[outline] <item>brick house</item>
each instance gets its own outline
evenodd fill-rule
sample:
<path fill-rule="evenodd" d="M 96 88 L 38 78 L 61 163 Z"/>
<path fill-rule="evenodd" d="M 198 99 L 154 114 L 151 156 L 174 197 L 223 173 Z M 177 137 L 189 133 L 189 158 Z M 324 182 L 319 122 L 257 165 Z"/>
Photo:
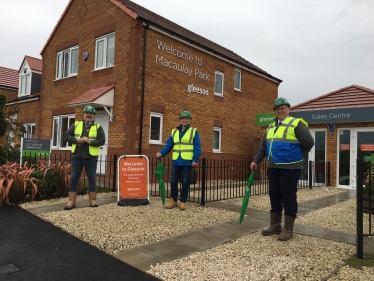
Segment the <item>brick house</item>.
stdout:
<path fill-rule="evenodd" d="M 179 113 L 184 110 L 189 110 L 193 117 L 191 125 L 199 130 L 201 136 L 203 157 L 214 159 L 252 159 L 255 142 L 263 135 L 263 130 L 255 125 L 255 113 L 267 111 L 278 94 L 278 86 L 282 81 L 249 62 L 233 52 L 154 13 L 130 1 L 122 0 L 70 0 L 41 52 L 43 63 L 42 94 L 40 98 L 41 108 L 38 112 L 38 118 L 43 121 L 36 128 L 37 138 L 52 139 L 53 152 L 70 154 L 70 146 L 62 139 L 67 127 L 83 117 L 82 110 L 88 103 L 96 108 L 96 119 L 103 127 L 107 136 L 107 143 L 101 150 L 102 155 L 136 155 L 140 154 L 152 156 L 163 147 L 173 127 L 179 124 Z"/>
<path fill-rule="evenodd" d="M 22 123 L 26 131 L 25 138 L 35 138 L 35 130 L 36 126 L 40 126 L 39 121 L 41 81 L 42 77 L 42 60 L 40 59 L 29 56 L 25 56 L 17 73 L 17 77 L 19 82 L 19 86 L 17 92 L 12 96 L 7 98 L 6 105 L 7 109 L 16 107 L 20 110 L 17 116 L 18 121 Z"/>
<path fill-rule="evenodd" d="M 0 67 L 0 94 L 3 94 L 7 99 L 16 96 L 18 92 L 19 83 L 19 79 L 17 70 L 12 69 L 3 67 Z"/>
<path fill-rule="evenodd" d="M 324 174 L 327 170 L 323 163 L 330 162 L 331 186 L 336 186 L 340 188 L 356 188 L 356 171 L 357 167 L 356 162 L 356 158 L 361 158 L 366 164 L 374 159 L 374 90 L 357 85 L 351 85 L 323 95 L 296 105 L 291 108 L 291 116 L 300 117 L 307 121 L 312 135 L 315 141 L 315 145 L 312 150 L 308 155 L 307 160 L 314 162 L 312 174 L 312 181 L 318 184 L 323 185 L 327 184 Z"/>

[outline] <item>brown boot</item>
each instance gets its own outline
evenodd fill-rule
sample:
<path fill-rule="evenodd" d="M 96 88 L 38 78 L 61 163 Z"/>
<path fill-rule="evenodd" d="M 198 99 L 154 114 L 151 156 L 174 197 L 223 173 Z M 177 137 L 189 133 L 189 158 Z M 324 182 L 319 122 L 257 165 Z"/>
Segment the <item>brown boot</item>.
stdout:
<path fill-rule="evenodd" d="M 67 204 L 64 208 L 64 210 L 70 210 L 76 207 L 76 202 L 77 192 L 69 192 L 69 199 Z"/>
<path fill-rule="evenodd" d="M 278 236 L 278 240 L 285 241 L 289 240 L 293 238 L 293 232 L 295 217 L 285 215 L 285 222 L 282 233 Z"/>
<path fill-rule="evenodd" d="M 261 234 L 264 236 L 269 236 L 275 234 L 280 234 L 282 231 L 281 223 L 282 217 L 282 213 L 280 213 L 270 212 L 270 225 L 269 227 L 262 230 Z"/>
<path fill-rule="evenodd" d="M 92 207 L 96 207 L 100 206 L 96 203 L 96 196 L 97 192 L 89 192 L 89 206 Z"/>

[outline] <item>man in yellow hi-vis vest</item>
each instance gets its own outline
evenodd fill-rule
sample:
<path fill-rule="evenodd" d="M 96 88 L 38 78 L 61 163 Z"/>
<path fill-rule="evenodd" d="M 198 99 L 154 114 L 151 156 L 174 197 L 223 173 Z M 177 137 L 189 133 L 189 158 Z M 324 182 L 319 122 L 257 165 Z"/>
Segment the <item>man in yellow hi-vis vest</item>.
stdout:
<path fill-rule="evenodd" d="M 69 200 L 64 209 L 66 210 L 70 210 L 76 207 L 76 200 L 78 188 L 78 184 L 83 168 L 85 168 L 88 180 L 89 200 L 89 207 L 98 207 L 96 200 L 96 172 L 100 146 L 105 145 L 105 134 L 101 125 L 94 122 L 95 114 L 96 112 L 93 106 L 88 105 L 84 109 L 84 121 L 77 121 L 69 127 L 65 134 L 65 141 L 72 145 L 72 170 L 69 188 Z"/>
<path fill-rule="evenodd" d="M 178 184 L 180 176 L 182 175 L 182 188 L 180 196 L 179 210 L 186 210 L 186 201 L 188 197 L 190 182 L 190 172 L 192 166 L 196 166 L 201 155 L 201 148 L 200 137 L 197 129 L 190 126 L 190 124 L 192 117 L 189 111 L 183 111 L 180 115 L 180 120 L 181 124 L 172 130 L 171 134 L 162 150 L 156 154 L 156 157 L 163 157 L 169 153 L 173 148 L 172 159 L 172 167 L 170 183 L 171 185 L 171 196 L 170 200 L 166 206 L 169 210 L 177 206 L 178 192 Z"/>
<path fill-rule="evenodd" d="M 279 233 L 278 240 L 287 241 L 293 237 L 293 231 L 294 223 L 298 209 L 297 196 L 297 186 L 303 166 L 304 154 L 308 153 L 314 145 L 314 140 L 309 131 L 308 125 L 303 119 L 290 116 L 290 104 L 286 99 L 280 97 L 275 100 L 273 104 L 273 109 L 277 117 L 275 118 L 273 123 L 268 126 L 267 131 L 263 138 L 259 149 L 250 167 L 253 172 L 265 157 L 268 165 L 269 194 L 271 206 L 270 215 L 270 226 L 262 231 L 262 235 L 267 236 Z M 281 226 L 282 212 L 284 208 L 285 220 L 283 230 Z"/>

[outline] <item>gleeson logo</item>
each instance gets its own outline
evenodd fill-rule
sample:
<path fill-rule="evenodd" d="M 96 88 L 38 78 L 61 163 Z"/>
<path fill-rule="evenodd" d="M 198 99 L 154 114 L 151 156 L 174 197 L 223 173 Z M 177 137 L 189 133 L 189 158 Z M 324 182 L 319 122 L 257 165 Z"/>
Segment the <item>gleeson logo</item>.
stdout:
<path fill-rule="evenodd" d="M 192 92 L 204 95 L 208 95 L 209 94 L 208 90 L 202 88 L 196 87 L 192 84 L 191 84 L 187 86 L 187 92 L 190 93 Z"/>

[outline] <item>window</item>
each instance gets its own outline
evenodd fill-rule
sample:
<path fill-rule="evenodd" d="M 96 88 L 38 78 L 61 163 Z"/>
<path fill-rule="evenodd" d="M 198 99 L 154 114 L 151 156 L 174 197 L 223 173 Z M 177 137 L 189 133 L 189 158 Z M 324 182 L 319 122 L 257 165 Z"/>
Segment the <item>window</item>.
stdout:
<path fill-rule="evenodd" d="M 115 34 L 113 33 L 96 39 L 96 43 L 95 64 L 95 69 L 98 69 L 110 67 L 114 65 L 114 54 L 115 38 Z"/>
<path fill-rule="evenodd" d="M 78 45 L 73 47 L 69 48 L 59 52 L 57 52 L 56 67 L 56 79 L 61 79 L 77 75 L 78 71 L 78 57 L 79 49 Z"/>
<path fill-rule="evenodd" d="M 27 123 L 23 124 L 24 127 L 26 132 L 23 137 L 25 138 L 29 138 L 30 139 L 34 138 L 35 134 L 35 123 Z"/>
<path fill-rule="evenodd" d="M 163 118 L 163 114 L 157 113 L 151 113 L 150 120 L 150 137 L 149 142 L 151 143 L 155 143 L 160 144 L 162 141 L 162 132 Z"/>
<path fill-rule="evenodd" d="M 20 82 L 19 97 L 29 95 L 30 93 L 31 75 L 29 72 L 28 74 L 20 76 Z"/>
<path fill-rule="evenodd" d="M 235 68 L 234 75 L 234 89 L 240 91 L 241 89 L 241 71 L 236 69 Z"/>
<path fill-rule="evenodd" d="M 215 74 L 215 84 L 214 89 L 215 95 L 222 96 L 223 96 L 223 88 L 224 74 L 222 72 L 216 71 Z"/>
<path fill-rule="evenodd" d="M 67 130 L 75 121 L 75 116 L 73 115 L 66 116 L 55 116 L 53 119 L 53 133 L 52 131 L 53 142 L 52 144 L 53 148 L 70 148 L 70 145 L 64 140 L 64 136 Z"/>
<path fill-rule="evenodd" d="M 213 140 L 213 152 L 221 152 L 221 134 L 222 128 L 216 127 L 214 127 Z"/>

